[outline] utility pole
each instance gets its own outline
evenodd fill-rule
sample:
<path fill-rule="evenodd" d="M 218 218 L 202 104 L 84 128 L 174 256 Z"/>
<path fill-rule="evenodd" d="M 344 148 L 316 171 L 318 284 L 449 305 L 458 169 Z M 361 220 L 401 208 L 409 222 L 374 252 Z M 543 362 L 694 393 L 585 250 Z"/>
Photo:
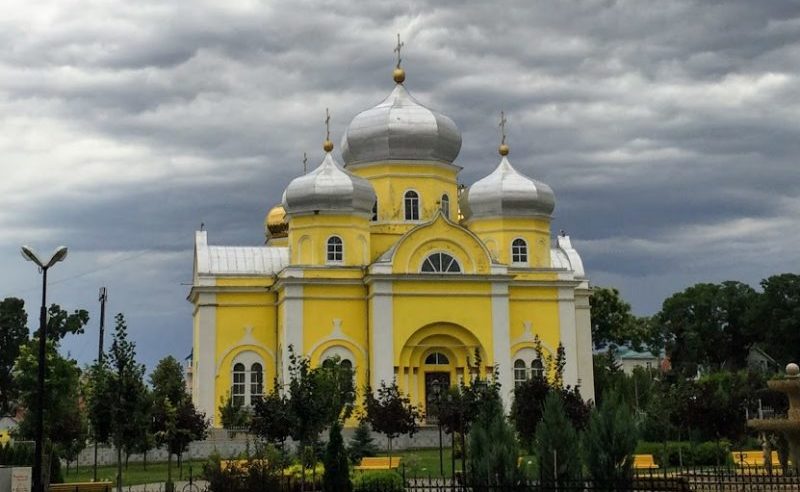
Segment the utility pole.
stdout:
<path fill-rule="evenodd" d="M 99 335 L 99 348 L 97 361 L 99 366 L 103 363 L 104 353 L 103 349 L 104 345 L 104 330 L 105 310 L 105 306 L 107 298 L 107 292 L 106 287 L 101 287 L 99 291 L 99 300 L 101 307 Z M 95 483 L 97 480 L 98 445 L 97 438 L 95 435 L 94 450 L 94 461 L 93 476 Z"/>

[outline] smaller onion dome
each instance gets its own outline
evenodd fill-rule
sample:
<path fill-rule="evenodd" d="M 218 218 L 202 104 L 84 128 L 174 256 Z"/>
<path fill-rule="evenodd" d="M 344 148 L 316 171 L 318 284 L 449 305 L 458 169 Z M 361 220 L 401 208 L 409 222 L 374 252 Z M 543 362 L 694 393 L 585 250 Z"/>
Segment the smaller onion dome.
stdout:
<path fill-rule="evenodd" d="M 502 157 L 500 163 L 492 173 L 476 182 L 461 194 L 459 202 L 460 208 L 466 220 L 485 217 L 532 217 L 551 216 L 555 206 L 555 198 L 552 189 L 547 185 L 524 175 L 518 172 L 510 163 L 507 157 L 509 150 L 507 145 L 503 144 L 499 150 Z"/>
<path fill-rule="evenodd" d="M 331 154 L 333 143 L 327 139 L 323 147 L 326 153 L 322 162 L 318 167 L 307 174 L 292 180 L 286 189 L 283 196 L 283 206 L 287 215 L 313 213 L 362 214 L 371 216 L 376 197 L 373 187 L 366 179 L 357 176 L 342 168 L 334 159 Z"/>
<path fill-rule="evenodd" d="M 286 213 L 282 204 L 278 204 L 270 209 L 264 220 L 265 229 L 268 233 L 268 237 L 277 238 L 286 237 L 288 234 L 288 222 L 286 219 Z"/>
<path fill-rule="evenodd" d="M 453 121 L 448 117 L 424 106 L 414 99 L 404 87 L 405 71 L 399 67 L 394 70 L 394 79 L 397 84 L 389 96 L 381 103 L 356 115 L 349 125 L 341 141 L 342 157 L 347 166 L 374 162 L 397 161 L 430 161 L 451 164 L 459 154 L 462 142 L 461 133 Z"/>

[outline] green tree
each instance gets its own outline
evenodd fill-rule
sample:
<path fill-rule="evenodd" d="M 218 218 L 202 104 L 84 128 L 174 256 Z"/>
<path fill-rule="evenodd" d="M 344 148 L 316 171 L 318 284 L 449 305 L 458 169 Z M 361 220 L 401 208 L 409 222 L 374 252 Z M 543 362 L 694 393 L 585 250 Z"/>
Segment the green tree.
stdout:
<path fill-rule="evenodd" d="M 113 414 L 114 402 L 112 398 L 112 379 L 109 368 L 106 364 L 96 362 L 88 369 L 85 392 L 86 396 L 86 407 L 89 420 L 89 428 L 92 439 L 98 443 L 109 443 L 113 421 Z"/>
<path fill-rule="evenodd" d="M 519 453 L 517 442 L 513 429 L 505 417 L 498 387 L 493 387 L 488 391 L 483 392 L 477 416 L 469 434 L 470 440 L 470 472 L 475 490 L 503 490 L 516 484 L 520 478 L 519 470 L 517 464 Z"/>
<path fill-rule="evenodd" d="M 408 396 L 401 392 L 395 381 L 388 385 L 383 380 L 375 395 L 371 388 L 367 387 L 365 391 L 365 415 L 373 430 L 386 436 L 388 443 L 389 460 L 391 464 L 392 440 L 401 435 L 408 435 L 413 436 L 417 429 L 417 421 L 421 416 L 419 411 L 411 402 Z"/>
<path fill-rule="evenodd" d="M 47 331 L 48 339 L 58 343 L 69 334 L 83 334 L 85 326 L 89 321 L 88 311 L 81 309 L 77 309 L 70 313 L 62 309 L 58 304 L 52 304 L 47 311 Z M 34 333 L 34 337 L 38 338 L 39 331 L 38 326 Z"/>
<path fill-rule="evenodd" d="M 610 344 L 619 346 L 624 345 L 634 345 L 641 344 L 641 339 L 636 332 L 635 318 L 631 312 L 631 306 L 623 300 L 616 288 L 593 287 L 590 299 L 592 339 L 596 349 L 603 348 Z"/>
<path fill-rule="evenodd" d="M 800 360 L 800 275 L 789 273 L 769 277 L 761 282 L 763 292 L 757 304 L 756 317 L 759 332 L 763 333 L 765 338 L 765 350 L 778 361 L 781 365 Z"/>
<path fill-rule="evenodd" d="M 122 313 L 118 313 L 115 317 L 115 329 L 110 350 L 104 361 L 107 366 L 107 384 L 105 388 L 107 392 L 103 397 L 108 398 L 111 403 L 111 416 L 110 439 L 117 451 L 117 491 L 122 492 L 122 454 L 125 449 L 131 449 L 135 444 L 142 430 L 142 421 L 141 414 L 147 406 L 147 390 L 144 383 L 144 366 L 136 361 L 135 343 L 128 340 L 126 323 Z"/>
<path fill-rule="evenodd" d="M 587 429 L 583 436 L 583 452 L 586 465 L 590 475 L 596 482 L 595 486 L 610 491 L 629 485 L 632 475 L 633 456 L 637 443 L 637 430 L 635 422 L 628 406 L 616 392 L 610 391 L 606 396 L 602 404 L 592 412 Z"/>
<path fill-rule="evenodd" d="M 537 426 L 534 447 L 539 464 L 539 471 L 542 480 L 562 488 L 566 485 L 581 478 L 581 465 L 578 434 L 565 414 L 561 399 L 555 392 L 548 394 L 544 402 L 542 420 Z"/>
<path fill-rule="evenodd" d="M 370 431 L 369 425 L 365 420 L 360 420 L 358 425 L 355 430 L 349 444 L 348 453 L 352 463 L 359 463 L 363 457 L 371 457 L 377 455 L 378 450 Z"/>
<path fill-rule="evenodd" d="M 21 349 L 28 339 L 27 316 L 24 307 L 24 301 L 17 298 L 9 297 L 0 301 L 0 347 L 3 347 L 0 351 L 0 415 L 5 415 L 11 411 L 11 405 L 17 397 L 18 389 L 13 376 L 14 364 L 18 357 Z"/>
<path fill-rule="evenodd" d="M 223 428 L 228 430 L 229 436 L 234 437 L 238 430 L 250 426 L 252 422 L 251 412 L 247 408 L 240 404 L 235 403 L 229 391 L 224 398 L 222 396 L 218 409 L 220 413 L 220 422 Z"/>
<path fill-rule="evenodd" d="M 337 420 L 330 426 L 329 433 L 329 439 L 326 448 L 324 460 L 324 471 L 322 487 L 324 492 L 350 492 L 352 489 L 352 483 L 349 477 L 349 467 L 348 458 L 341 433 L 341 423 Z"/>
<path fill-rule="evenodd" d="M 177 455 L 180 468 L 182 452 L 185 452 L 191 442 L 202 439 L 206 437 L 208 424 L 204 414 L 196 410 L 187 391 L 182 367 L 173 356 L 169 356 L 160 360 L 150 377 L 153 393 L 153 430 L 155 438 L 157 444 L 166 446 L 168 454 L 168 468 L 167 489 L 171 491 L 174 486 L 171 473 L 172 455 Z"/>
<path fill-rule="evenodd" d="M 656 316 L 655 322 L 663 333 L 673 369 L 685 375 L 695 375 L 699 366 L 709 369 L 737 369 L 746 367 L 746 359 L 750 348 L 759 336 L 753 325 L 753 313 L 758 297 L 754 289 L 740 282 L 728 281 L 720 284 L 699 283 L 673 295 L 664 301 L 661 311 Z"/>
<path fill-rule="evenodd" d="M 260 400 L 256 402 L 250 424 L 251 431 L 259 437 L 276 446 L 282 453 L 285 448 L 285 442 L 290 435 L 294 424 L 291 405 L 287 397 L 281 393 L 276 380 L 272 391 L 268 393 Z"/>

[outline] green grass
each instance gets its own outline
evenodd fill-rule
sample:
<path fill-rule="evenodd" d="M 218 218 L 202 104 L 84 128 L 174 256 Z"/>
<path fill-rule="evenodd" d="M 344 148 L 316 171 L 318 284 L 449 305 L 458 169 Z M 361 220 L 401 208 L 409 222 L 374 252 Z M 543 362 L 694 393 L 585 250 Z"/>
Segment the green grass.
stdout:
<path fill-rule="evenodd" d="M 141 463 L 130 463 L 126 471 L 123 465 L 123 485 L 136 485 L 148 483 L 167 482 L 167 462 L 148 462 L 146 470 Z M 93 477 L 93 466 L 81 466 L 76 473 L 73 466 L 67 474 L 66 467 L 62 469 L 65 483 L 92 481 Z M 117 470 L 116 465 L 111 466 L 98 466 L 97 476 L 99 481 L 108 481 L 115 482 Z M 202 464 L 206 461 L 200 461 L 183 462 L 183 480 L 188 480 L 190 463 L 192 467 L 192 473 L 196 479 L 202 473 Z M 173 481 L 179 480 L 180 472 L 174 459 L 172 465 L 172 477 Z"/>

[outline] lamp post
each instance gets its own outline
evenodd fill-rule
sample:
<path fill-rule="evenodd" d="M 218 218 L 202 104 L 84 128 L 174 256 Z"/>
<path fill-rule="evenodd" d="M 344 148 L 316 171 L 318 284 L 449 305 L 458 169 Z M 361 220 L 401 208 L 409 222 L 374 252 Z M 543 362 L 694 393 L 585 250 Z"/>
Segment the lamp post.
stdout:
<path fill-rule="evenodd" d="M 38 362 L 37 389 L 37 400 L 38 406 L 35 418 L 35 451 L 33 473 L 33 492 L 44 492 L 42 477 L 43 446 L 44 432 L 44 404 L 46 348 L 47 335 L 46 330 L 46 299 L 47 273 L 49 268 L 66 258 L 68 250 L 65 246 L 58 247 L 46 262 L 41 259 L 30 246 L 21 246 L 21 254 L 26 260 L 34 262 L 40 268 L 42 275 L 42 301 L 40 309 L 39 347 Z"/>

